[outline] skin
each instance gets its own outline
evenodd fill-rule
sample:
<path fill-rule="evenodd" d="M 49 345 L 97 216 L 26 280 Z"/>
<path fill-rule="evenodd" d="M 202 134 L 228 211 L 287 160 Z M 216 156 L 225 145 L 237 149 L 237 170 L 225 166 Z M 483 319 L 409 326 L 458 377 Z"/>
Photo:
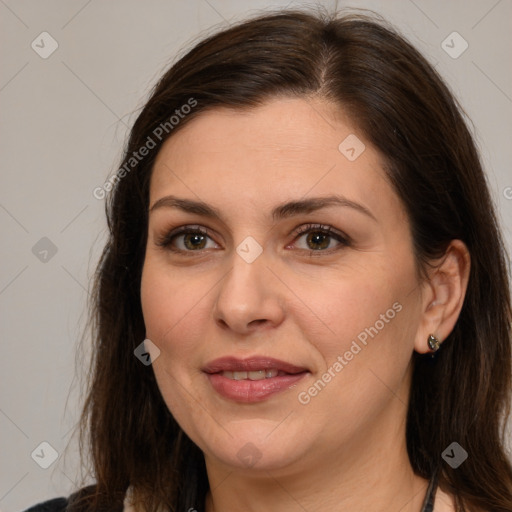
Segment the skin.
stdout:
<path fill-rule="evenodd" d="M 179 424 L 204 453 L 211 489 L 206 500 L 207 511 L 303 511 L 338 510 L 419 512 L 429 482 L 413 474 L 406 451 L 405 426 L 413 352 L 428 353 L 427 338 L 432 333 L 443 341 L 453 328 L 461 308 L 469 271 L 469 256 L 462 242 L 454 241 L 427 279 L 420 279 L 412 249 L 409 222 L 398 197 L 386 179 L 380 155 L 344 114 L 319 98 L 277 98 L 249 111 L 219 108 L 203 113 L 166 141 L 158 155 L 151 178 L 149 232 L 141 286 L 141 297 L 147 337 L 162 351 L 152 364 L 163 398 Z M 201 369 L 209 361 L 229 354 L 241 358 L 257 355 L 271 356 L 308 369 L 310 373 L 294 386 L 259 403 L 241 404 L 222 397 L 213 389 Z M 333 206 L 274 220 L 270 211 L 285 202 L 338 194 L 368 210 L 369 215 L 349 206 Z M 170 196 L 204 202 L 217 209 L 222 217 L 214 219 L 168 206 L 153 207 L 158 200 Z M 395 303 L 402 307 L 350 360 L 343 357 L 359 334 L 375 324 Z M 174 228 L 199 225 L 209 233 L 198 248 L 184 235 L 173 238 L 171 246 L 163 247 L 157 243 Z M 296 229 L 309 223 L 327 226 L 351 239 L 347 246 L 332 237 L 320 240 L 295 233 Z M 348 363 L 305 405 L 297 399 L 337 362 L 339 355 Z M 337 147 L 351 133 L 366 145 L 364 152 L 352 162 Z M 264 251 L 250 264 L 235 249 L 250 235 Z M 435 512 L 454 510 L 450 496 L 438 490 Z M 245 450 L 255 454 L 251 463 L 237 455 Z M 189 252 L 173 252 L 170 247 Z"/>

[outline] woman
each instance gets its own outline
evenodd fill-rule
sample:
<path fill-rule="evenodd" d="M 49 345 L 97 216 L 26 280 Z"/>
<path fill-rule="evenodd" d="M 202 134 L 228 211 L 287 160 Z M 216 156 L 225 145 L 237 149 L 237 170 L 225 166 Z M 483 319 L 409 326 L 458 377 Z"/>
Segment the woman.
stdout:
<path fill-rule="evenodd" d="M 104 187 L 111 192 L 107 209 L 110 236 L 98 267 L 94 308 L 95 356 L 90 390 L 83 413 L 82 433 L 88 433 L 96 484 L 31 510 L 225 511 L 239 510 L 476 511 L 512 511 L 512 471 L 504 445 L 504 429 L 510 401 L 511 312 L 505 252 L 476 148 L 453 96 L 426 60 L 381 20 L 357 15 L 338 16 L 284 10 L 247 21 L 203 40 L 163 75 L 134 125 L 120 170 Z"/>

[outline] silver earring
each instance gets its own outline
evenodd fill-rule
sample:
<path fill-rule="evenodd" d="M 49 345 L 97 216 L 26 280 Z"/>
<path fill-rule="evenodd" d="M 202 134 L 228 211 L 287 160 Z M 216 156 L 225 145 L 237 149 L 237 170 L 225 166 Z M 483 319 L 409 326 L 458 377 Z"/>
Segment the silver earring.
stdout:
<path fill-rule="evenodd" d="M 434 352 L 435 352 L 439 349 L 441 345 L 441 341 L 436 337 L 434 335 L 430 334 L 428 338 L 428 345 L 430 349 Z"/>

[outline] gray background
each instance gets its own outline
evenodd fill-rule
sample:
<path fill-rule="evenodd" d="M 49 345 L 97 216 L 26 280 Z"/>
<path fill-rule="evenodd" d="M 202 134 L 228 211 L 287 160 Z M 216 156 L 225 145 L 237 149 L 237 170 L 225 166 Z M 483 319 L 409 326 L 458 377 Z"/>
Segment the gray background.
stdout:
<path fill-rule="evenodd" d="M 225 26 L 263 8 L 305 4 L 301 2 L 254 0 L 127 1 L 73 0 L 0 0 L 0 56 L 1 168 L 0 209 L 2 252 L 0 271 L 0 300 L 2 345 L 0 407 L 0 511 L 16 511 L 47 498 L 70 493 L 80 469 L 71 429 L 76 424 L 81 394 L 75 374 L 75 350 L 84 326 L 89 282 L 105 236 L 104 203 L 91 194 L 117 166 L 127 130 L 157 77 L 181 49 L 190 47 L 200 34 Z M 450 84 L 474 124 L 475 131 L 510 248 L 512 219 L 512 143 L 511 0 L 431 1 L 412 0 L 366 1 L 343 2 L 339 5 L 373 9 L 395 24 L 430 60 Z M 440 44 L 455 30 L 468 42 L 468 49 L 456 59 L 447 54 Z M 45 60 L 30 46 L 34 40 L 40 52 L 51 48 L 48 36 L 38 36 L 45 30 L 58 42 L 58 49 Z M 51 453 L 41 442 L 47 442 L 58 452 L 58 459 L 46 470 L 36 464 L 50 461 Z M 85 365 L 85 358 L 78 359 L 78 367 Z M 454 41 L 454 52 L 462 43 Z"/>

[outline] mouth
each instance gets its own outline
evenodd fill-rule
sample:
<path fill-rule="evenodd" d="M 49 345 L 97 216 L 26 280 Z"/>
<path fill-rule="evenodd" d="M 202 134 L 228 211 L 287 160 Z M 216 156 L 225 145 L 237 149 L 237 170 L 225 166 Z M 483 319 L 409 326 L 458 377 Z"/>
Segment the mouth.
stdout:
<path fill-rule="evenodd" d="M 249 380 L 253 381 L 266 379 L 273 378 L 279 376 L 286 375 L 286 373 L 275 369 L 264 369 L 266 370 L 246 371 L 225 371 L 218 373 L 222 376 L 232 380 Z"/>
<path fill-rule="evenodd" d="M 276 377 L 275 372 L 286 374 L 295 374 L 307 371 L 309 369 L 283 361 L 274 358 L 257 356 L 253 356 L 245 359 L 241 359 L 234 357 L 225 357 L 213 360 L 203 368 L 204 373 L 212 374 L 225 372 L 254 374 L 253 380 L 259 380 L 264 377 L 267 378 L 266 372 L 271 372 L 268 378 Z M 244 377 L 242 378 L 248 378 L 248 375 Z M 254 373 L 258 372 L 258 376 Z"/>
<path fill-rule="evenodd" d="M 245 359 L 240 359 L 233 357 L 225 357 L 210 362 L 202 369 L 215 391 L 225 398 L 238 402 L 250 403 L 263 401 L 275 394 L 293 387 L 296 383 L 310 373 L 308 369 L 272 358 L 262 357 L 253 357 Z"/>

